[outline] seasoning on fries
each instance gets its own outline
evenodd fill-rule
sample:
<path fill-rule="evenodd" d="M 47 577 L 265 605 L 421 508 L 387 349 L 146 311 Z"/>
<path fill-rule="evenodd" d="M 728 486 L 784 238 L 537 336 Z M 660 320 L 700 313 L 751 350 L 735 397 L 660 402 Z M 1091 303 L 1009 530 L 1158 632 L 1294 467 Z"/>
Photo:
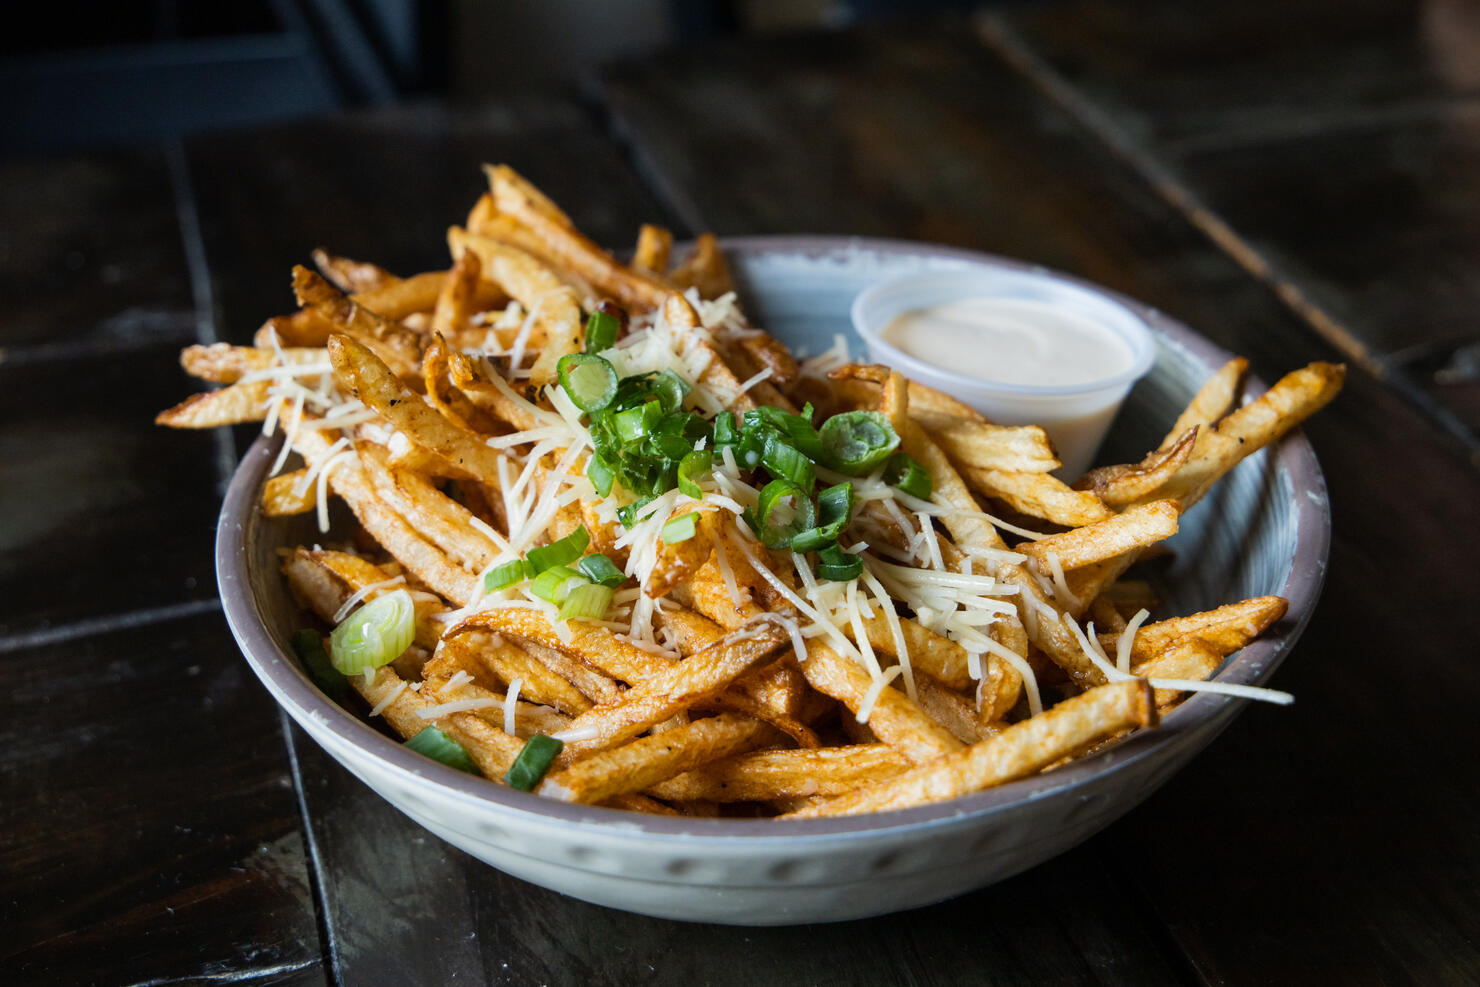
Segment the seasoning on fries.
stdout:
<path fill-rule="evenodd" d="M 449 269 L 400 278 L 374 264 L 315 251 L 317 268 L 292 271 L 299 312 L 269 320 L 250 347 L 190 346 L 181 359 L 190 374 L 221 385 L 157 416 L 160 424 L 191 429 L 256 420 L 285 440 L 262 499 L 268 517 L 315 513 L 330 546 L 285 550 L 281 571 L 307 616 L 294 642 L 311 677 L 436 760 L 545 797 L 647 812 L 804 818 L 890 810 L 953 798 L 1039 772 L 1157 722 L 1159 714 L 1202 688 L 1286 702 L 1286 694 L 1210 681 L 1224 660 L 1284 616 L 1285 600 L 1268 596 L 1148 622 L 1153 587 L 1124 573 L 1178 530 L 1180 516 L 1244 457 L 1276 440 L 1335 397 L 1344 368 L 1312 363 L 1239 408 L 1241 358 L 1219 370 L 1141 462 L 1096 469 L 1071 486 L 1052 476 L 1060 461 L 1041 428 L 1001 426 L 888 368 L 850 363 L 843 346 L 802 362 L 744 316 L 716 240 L 707 234 L 681 259 L 667 230 L 644 225 L 630 266 L 599 249 L 540 190 L 506 166 L 489 167 L 490 190 L 448 235 Z M 330 532 L 327 505 L 336 496 L 355 517 L 355 530 Z"/>

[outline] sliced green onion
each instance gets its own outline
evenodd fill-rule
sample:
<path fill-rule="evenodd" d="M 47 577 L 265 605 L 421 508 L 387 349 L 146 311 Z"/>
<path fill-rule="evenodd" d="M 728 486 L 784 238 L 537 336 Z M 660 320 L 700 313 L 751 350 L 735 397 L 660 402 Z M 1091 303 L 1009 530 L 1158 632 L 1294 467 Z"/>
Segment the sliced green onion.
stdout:
<path fill-rule="evenodd" d="M 696 525 L 697 517 L 696 512 L 687 512 L 674 517 L 663 525 L 660 535 L 662 541 L 669 545 L 680 543 L 694 537 L 697 531 Z"/>
<path fill-rule="evenodd" d="M 588 461 L 586 473 L 598 495 L 604 498 L 610 495 L 615 477 L 615 473 L 602 459 L 600 455 L 593 454 Z"/>
<path fill-rule="evenodd" d="M 538 574 L 533 566 L 527 560 L 515 560 L 498 565 L 486 573 L 484 577 L 483 590 L 485 594 L 510 587 L 533 577 Z"/>
<path fill-rule="evenodd" d="M 572 353 L 561 357 L 557 364 L 557 372 L 560 384 L 578 408 L 589 413 L 598 412 L 610 405 L 617 392 L 618 380 L 615 368 L 604 358 L 588 353 Z"/>
<path fill-rule="evenodd" d="M 536 575 L 557 566 L 565 566 L 576 561 L 585 551 L 590 542 L 590 535 L 584 524 L 566 536 L 548 545 L 531 549 L 527 554 L 527 558 Z"/>
<path fill-rule="evenodd" d="M 619 440 L 625 443 L 634 443 L 640 441 L 657 425 L 663 414 L 661 404 L 656 400 L 649 400 L 642 404 L 619 412 L 612 417 L 612 426 Z"/>
<path fill-rule="evenodd" d="M 839 471 L 849 475 L 862 475 L 877 467 L 898 447 L 900 440 L 886 416 L 879 412 L 859 410 L 835 415 L 825 421 L 819 433 L 824 461 Z"/>
<path fill-rule="evenodd" d="M 652 496 L 645 496 L 630 504 L 617 508 L 617 515 L 620 523 L 626 528 L 632 528 L 637 519 L 639 511 L 653 500 Z"/>
<path fill-rule="evenodd" d="M 822 578 L 833 581 L 849 581 L 861 575 L 863 566 L 861 558 L 857 555 L 845 552 L 833 545 L 825 547 L 819 551 L 819 563 L 816 574 Z"/>
<path fill-rule="evenodd" d="M 855 491 L 850 481 L 824 489 L 817 495 L 817 527 L 794 536 L 791 547 L 794 552 L 805 552 L 821 548 L 837 539 L 851 518 Z"/>
<path fill-rule="evenodd" d="M 452 768 L 473 774 L 481 774 L 464 747 L 434 726 L 427 726 L 404 744 L 404 746 Z"/>
<path fill-rule="evenodd" d="M 349 687 L 344 675 L 335 668 L 324 649 L 322 635 L 317 631 L 307 627 L 295 632 L 291 640 L 292 646 L 306 672 L 314 683 L 330 698 L 341 699 L 348 691 Z"/>
<path fill-rule="evenodd" d="M 660 402 L 665 412 L 673 412 L 679 410 L 682 406 L 684 398 L 691 389 L 690 385 L 672 370 L 665 370 L 650 382 L 653 392 Z"/>
<path fill-rule="evenodd" d="M 597 553 L 580 558 L 577 566 L 578 570 L 594 583 L 609 587 L 616 587 L 626 580 L 625 574 L 605 554 Z"/>
<path fill-rule="evenodd" d="M 679 461 L 693 449 L 693 443 L 681 434 L 682 425 L 680 423 L 677 433 L 664 434 L 660 433 L 650 436 L 649 440 L 652 444 L 652 448 L 666 460 Z"/>
<path fill-rule="evenodd" d="M 814 461 L 822 459 L 823 448 L 818 431 L 811 423 L 813 409 L 809 402 L 803 409 L 801 414 L 791 414 L 770 406 L 761 406 L 745 412 L 744 419 L 748 428 L 762 423 L 779 432 L 793 446 Z"/>
<path fill-rule="evenodd" d="M 526 792 L 532 791 L 544 776 L 565 745 L 562 741 L 540 734 L 535 734 L 528 739 L 504 777 L 504 781 L 512 787 Z"/>
<path fill-rule="evenodd" d="M 588 582 L 582 585 L 572 588 L 564 602 L 560 606 L 557 618 L 562 620 L 579 619 L 600 619 L 604 617 L 615 593 L 611 587 Z"/>
<path fill-rule="evenodd" d="M 761 462 L 774 477 L 785 478 L 805 491 L 809 496 L 815 483 L 815 475 L 813 462 L 792 444 L 775 434 L 771 434 L 767 439 L 762 455 Z"/>
<path fill-rule="evenodd" d="M 538 598 L 558 605 L 564 603 L 574 589 L 589 582 L 586 577 L 576 570 L 563 566 L 558 566 L 541 573 L 530 585 L 529 591 Z"/>
<path fill-rule="evenodd" d="M 754 516 L 757 535 L 768 548 L 788 548 L 796 535 L 813 527 L 815 515 L 811 498 L 799 486 L 784 477 L 772 480 L 761 490 L 757 510 Z"/>
<path fill-rule="evenodd" d="M 930 473 L 913 458 L 904 453 L 897 453 L 890 458 L 883 477 L 885 482 L 907 494 L 922 500 L 929 500 L 933 491 L 933 479 Z"/>
<path fill-rule="evenodd" d="M 405 652 L 414 639 L 415 623 L 415 608 L 409 592 L 399 589 L 382 595 L 367 603 L 349 615 L 332 631 L 330 639 L 330 656 L 334 668 L 346 675 L 366 672 L 389 664 Z"/>
<path fill-rule="evenodd" d="M 677 474 L 677 487 L 683 494 L 696 499 L 703 498 L 703 491 L 698 485 L 698 480 L 709 473 L 712 468 L 712 454 L 708 449 L 688 452 L 680 461 Z"/>
<path fill-rule="evenodd" d="M 714 443 L 717 448 L 736 445 L 740 440 L 742 434 L 736 425 L 733 413 L 728 411 L 720 411 L 713 420 Z"/>
<path fill-rule="evenodd" d="M 585 329 L 585 349 L 587 353 L 596 353 L 611 348 L 616 342 L 620 328 L 618 319 L 609 313 L 597 310 L 592 312 L 588 318 Z"/>

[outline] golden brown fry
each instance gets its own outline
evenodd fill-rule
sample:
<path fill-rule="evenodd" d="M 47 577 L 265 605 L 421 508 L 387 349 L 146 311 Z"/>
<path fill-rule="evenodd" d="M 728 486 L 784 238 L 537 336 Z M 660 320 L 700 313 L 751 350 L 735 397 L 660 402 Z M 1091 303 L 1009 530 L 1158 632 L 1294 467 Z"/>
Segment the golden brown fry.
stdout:
<path fill-rule="evenodd" d="M 868 726 L 878 738 L 894 747 L 913 762 L 921 763 L 958 748 L 961 743 L 908 697 L 896 689 L 885 687 L 879 694 L 868 719 Z M 801 664 L 802 673 L 813 688 L 841 702 L 855 715 L 860 708 L 874 681 L 868 671 L 855 662 L 842 656 L 829 646 L 815 639 L 808 644 L 808 656 Z"/>
<path fill-rule="evenodd" d="M 664 671 L 673 663 L 670 659 L 638 648 L 603 627 L 582 621 L 570 621 L 570 641 L 562 641 L 543 614 L 528 609 L 502 609 L 472 614 L 445 630 L 444 636 L 451 637 L 469 630 L 481 630 L 518 639 L 586 662 L 613 678 L 630 683 L 636 683 Z"/>
<path fill-rule="evenodd" d="M 966 689 L 971 683 L 968 667 L 967 651 L 958 644 L 932 631 L 910 618 L 899 618 L 899 626 L 911 666 L 925 672 L 954 689 Z M 898 658 L 898 648 L 887 618 L 881 613 L 861 619 L 868 642 L 874 649 Z M 851 624 L 844 627 L 845 634 L 856 642 L 857 635 Z"/>
<path fill-rule="evenodd" d="M 177 405 L 158 414 L 155 419 L 156 424 L 174 428 L 197 429 L 262 421 L 266 416 L 270 400 L 268 380 L 256 380 L 245 383 L 236 383 L 214 390 L 193 395 Z"/>
<path fill-rule="evenodd" d="M 1194 451 L 1199 427 L 1194 425 L 1169 445 L 1148 454 L 1140 463 L 1108 466 L 1093 469 L 1075 484 L 1075 488 L 1092 492 L 1109 507 L 1120 509 L 1154 496 L 1183 467 Z"/>
<path fill-rule="evenodd" d="M 767 724 L 736 714 L 722 714 L 698 720 L 597 753 L 548 775 L 536 790 L 539 795 L 564 801 L 593 804 L 624 793 L 643 791 L 673 776 L 724 756 L 750 749 L 777 738 L 776 732 Z"/>
<path fill-rule="evenodd" d="M 449 464 L 474 476 L 482 482 L 496 488 L 500 483 L 497 465 L 501 455 L 486 445 L 476 434 L 452 422 L 424 402 L 420 396 L 409 390 L 369 348 L 346 336 L 331 336 L 328 347 L 336 378 L 341 387 L 375 410 L 395 428 L 420 447 L 435 454 Z"/>
<path fill-rule="evenodd" d="M 1055 557 L 1065 571 L 1093 564 L 1170 537 L 1178 531 L 1179 508 L 1175 501 L 1159 500 L 1133 507 L 1108 519 L 1017 546 L 1018 550 L 1046 567 L 1051 557 Z"/>
<path fill-rule="evenodd" d="M 1289 606 L 1286 600 L 1277 596 L 1262 596 L 1226 605 L 1212 610 L 1142 625 L 1136 632 L 1131 651 L 1133 665 L 1159 655 L 1182 637 L 1197 636 L 1222 656 L 1226 656 L 1240 649 L 1285 615 Z M 1106 640 L 1109 635 L 1101 635 L 1101 641 L 1109 653 L 1114 653 L 1114 639 Z"/>
<path fill-rule="evenodd" d="M 771 371 L 768 382 L 782 388 L 795 381 L 800 376 L 800 366 L 787 348 L 767 332 L 751 329 L 737 339 L 734 344 L 742 350 L 760 367 Z"/>
<path fill-rule="evenodd" d="M 269 478 L 264 485 L 261 503 L 264 517 L 284 517 L 307 513 L 315 509 L 317 502 L 316 491 L 311 483 L 299 491 L 299 485 L 307 476 L 307 469 L 302 469 Z"/>
<path fill-rule="evenodd" d="M 282 364 L 294 366 L 328 362 L 327 352 L 321 348 L 303 347 L 272 348 L 268 347 L 239 347 L 224 343 L 207 345 L 192 345 L 181 351 L 180 361 L 182 368 L 193 377 L 217 383 L 235 383 L 249 373 Z"/>
<path fill-rule="evenodd" d="M 734 288 L 724 256 L 713 234 L 705 233 L 697 237 L 691 254 L 680 264 L 669 272 L 668 281 L 680 290 L 692 287 L 698 290 L 700 297 L 707 300 L 717 298 Z"/>
<path fill-rule="evenodd" d="M 923 710 L 944 727 L 958 740 L 964 744 L 974 743 L 981 739 L 978 727 L 977 711 L 973 702 L 957 691 L 948 688 L 928 674 L 916 673 L 915 679 L 918 703 Z"/>
<path fill-rule="evenodd" d="M 1192 428 L 1205 428 L 1212 425 L 1224 416 L 1232 406 L 1238 394 L 1240 383 L 1247 369 L 1248 361 L 1242 357 L 1234 357 L 1226 363 L 1206 381 L 1180 415 L 1160 444 L 1160 448 L 1164 449 L 1178 441 Z"/>
<path fill-rule="evenodd" d="M 1283 436 L 1335 397 L 1342 385 L 1345 373 L 1344 365 L 1317 362 L 1286 375 L 1256 400 L 1234 411 L 1213 425 L 1199 430 L 1192 456 L 1163 487 L 1156 492 L 1156 497 L 1176 499 L 1185 511 L 1198 501 L 1217 480 L 1245 458 Z"/>
<path fill-rule="evenodd" d="M 571 741 L 562 755 L 565 763 L 588 752 L 607 749 L 625 741 L 702 701 L 723 691 L 745 672 L 776 651 L 788 639 L 788 634 L 775 622 L 759 621 L 753 625 L 731 634 L 704 650 L 658 671 L 632 687 L 616 702 L 593 708 L 571 722 L 573 730 L 593 729 L 597 732 L 593 738 Z"/>
<path fill-rule="evenodd" d="M 420 339 L 417 334 L 344 296 L 321 277 L 301 266 L 294 267 L 293 287 L 300 304 L 313 309 L 324 318 L 335 325 L 340 333 L 355 340 L 372 350 L 396 375 L 415 380 L 419 370 L 421 351 Z"/>
<path fill-rule="evenodd" d="M 500 285 L 529 312 L 533 313 L 541 333 L 539 357 L 531 369 L 530 385 L 538 389 L 556 380 L 556 365 L 560 357 L 578 351 L 581 331 L 580 303 L 575 291 L 550 269 L 529 253 L 488 238 L 454 227 L 448 230 L 449 247 L 455 260 L 471 251 L 478 255 L 485 276 Z"/>
<path fill-rule="evenodd" d="M 1061 464 L 1046 433 L 1039 426 L 999 426 L 957 417 L 911 411 L 911 417 L 924 426 L 931 437 L 960 469 L 972 468 L 1016 472 L 1045 473 L 1058 468 Z M 912 397 L 917 393 L 912 386 L 909 391 Z"/>
<path fill-rule="evenodd" d="M 372 708 L 389 700 L 380 715 L 405 738 L 410 739 L 427 726 L 434 725 L 465 748 L 482 773 L 489 778 L 502 779 L 522 749 L 524 743 L 471 713 L 463 712 L 431 717 L 419 715 L 436 704 L 410 688 L 390 668 L 380 668 L 368 685 L 360 675 L 348 676 L 350 683 Z"/>
<path fill-rule="evenodd" d="M 497 553 L 497 546 L 472 523 L 472 514 L 467 509 L 438 490 L 420 473 L 392 467 L 379 447 L 369 443 L 359 443 L 355 446 L 377 495 L 395 510 L 423 536 L 437 546 L 458 564 L 472 571 L 481 571 L 492 562 Z"/>
<path fill-rule="evenodd" d="M 1032 517 L 1071 527 L 1087 525 L 1113 517 L 1114 513 L 1091 492 L 1072 489 L 1048 473 L 1009 471 L 968 467 L 960 471 L 973 488 L 984 495 L 1004 502 L 1015 510 Z"/>
<path fill-rule="evenodd" d="M 517 680 L 522 682 L 521 695 L 575 717 L 593 707 L 593 703 L 582 691 L 548 665 L 509 642 L 491 635 L 469 634 L 444 639 L 443 647 L 466 649 L 487 670 L 507 685 Z"/>
<path fill-rule="evenodd" d="M 648 793 L 660 799 L 685 802 L 699 800 L 720 802 L 761 801 L 784 798 L 835 797 L 867 783 L 883 780 L 908 768 L 911 762 L 887 744 L 867 744 L 804 750 L 775 750 L 733 755 L 676 776 L 652 787 Z"/>
<path fill-rule="evenodd" d="M 329 254 L 324 248 L 315 248 L 310 255 L 322 275 L 336 285 L 342 292 L 351 293 L 373 289 L 397 282 L 399 278 L 375 264 Z"/>
<path fill-rule="evenodd" d="M 342 605 L 350 594 L 393 579 L 392 573 L 366 560 L 352 554 L 327 550 L 305 550 L 300 548 L 295 553 L 295 558 L 302 556 L 343 582 L 348 589 L 336 606 Z M 415 643 L 429 650 L 436 647 L 440 629 L 433 618 L 447 609 L 429 594 L 412 593 L 416 617 L 416 630 Z M 387 591 L 402 587 L 403 583 L 384 587 Z M 331 615 L 324 618 L 331 623 L 335 622 Z M 379 593 L 371 593 L 369 599 Z"/>
<path fill-rule="evenodd" d="M 355 292 L 350 296 L 350 300 L 389 320 L 404 321 L 415 315 L 431 311 L 446 280 L 447 271 L 429 271 Z"/>
<path fill-rule="evenodd" d="M 659 279 L 625 267 L 587 238 L 536 189 L 510 168 L 501 165 L 487 169 L 495 203 L 500 212 L 511 216 L 527 227 L 545 243 L 547 253 L 559 267 L 566 268 L 607 295 L 614 297 L 631 311 L 648 311 L 659 307 L 670 288 Z"/>
<path fill-rule="evenodd" d="M 790 814 L 781 818 L 812 818 L 895 810 L 941 801 L 1024 777 L 1097 739 L 1128 728 L 1154 726 L 1158 718 L 1150 687 L 1140 679 L 1100 686 L 1062 702 L 1041 714 L 1008 727 L 997 735 L 911 769 L 888 780 L 861 788 L 818 806 Z"/>
<path fill-rule="evenodd" d="M 480 280 L 482 267 L 476 252 L 469 251 L 455 261 L 447 276 L 437 297 L 431 327 L 431 332 L 449 335 L 468 329 L 474 309 L 474 301 Z"/>
<path fill-rule="evenodd" d="M 1214 675 L 1226 656 L 1200 637 L 1192 636 L 1179 639 L 1153 658 L 1132 667 L 1132 673 L 1141 677 L 1189 681 L 1204 681 Z M 1156 688 L 1155 701 L 1159 709 L 1165 710 L 1179 701 L 1185 693 L 1177 689 Z"/>
<path fill-rule="evenodd" d="M 641 273 L 658 276 L 667 270 L 673 242 L 673 234 L 665 228 L 649 224 L 643 224 L 640 228 L 631 266 Z"/>

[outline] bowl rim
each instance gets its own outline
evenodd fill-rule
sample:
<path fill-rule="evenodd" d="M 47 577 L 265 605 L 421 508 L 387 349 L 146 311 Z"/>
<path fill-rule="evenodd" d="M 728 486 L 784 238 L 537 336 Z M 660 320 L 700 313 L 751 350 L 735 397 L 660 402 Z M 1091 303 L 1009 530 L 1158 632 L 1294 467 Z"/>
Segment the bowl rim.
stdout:
<path fill-rule="evenodd" d="M 1099 288 L 1088 288 L 1048 269 L 1015 270 L 1002 265 L 981 263 L 949 268 L 930 268 L 904 272 L 869 285 L 855 296 L 849 311 L 851 325 L 868 347 L 885 355 L 889 361 L 916 376 L 936 378 L 959 390 L 1001 395 L 1008 398 L 1069 398 L 1109 393 L 1121 389 L 1122 395 L 1153 367 L 1156 357 L 1156 342 L 1145 318 Z M 1093 302 L 1120 310 L 1130 321 L 1110 330 L 1130 348 L 1131 363 L 1127 368 L 1109 376 L 1072 384 L 1029 384 L 962 374 L 907 352 L 885 337 L 888 324 L 879 325 L 864 316 L 880 296 L 915 283 L 935 281 L 968 285 L 985 272 L 1007 272 L 1029 281 L 1041 282 L 1083 296 Z M 973 297 L 972 293 L 957 295 L 954 288 L 942 295 L 940 301 L 953 301 Z"/>
<path fill-rule="evenodd" d="M 841 837 L 866 838 L 945 827 L 1008 812 L 1045 797 L 1101 781 L 1151 756 L 1174 758 L 1215 722 L 1221 730 L 1250 700 L 1207 692 L 1193 695 L 1162 718 L 1159 730 L 1138 732 L 1102 752 L 1054 770 L 947 801 L 913 808 L 858 816 L 793 820 L 670 817 L 561 802 L 518 791 L 444 766 L 411 751 L 320 692 L 270 630 L 251 589 L 250 548 L 260 517 L 260 491 L 283 438 L 260 436 L 242 458 L 228 488 L 218 521 L 215 560 L 222 610 L 248 664 L 282 707 L 322 746 L 317 729 L 374 760 L 408 785 L 430 786 L 444 801 L 505 818 L 506 823 L 551 827 L 657 842 L 680 837 L 721 847 L 831 842 Z M 1289 600 L 1289 612 L 1270 632 L 1239 652 L 1221 670 L 1216 680 L 1257 685 L 1267 680 L 1291 649 L 1313 613 L 1323 583 L 1330 542 L 1329 507 L 1324 477 L 1309 441 L 1298 427 L 1265 453 L 1290 480 L 1295 496 L 1295 551 L 1287 578 L 1275 592 Z M 832 236 L 745 236 L 719 239 L 726 255 L 786 255 L 819 261 L 856 260 L 860 253 L 893 259 L 911 256 L 930 261 L 956 261 L 1047 273 L 1112 299 L 1142 318 L 1158 342 L 1167 342 L 1212 370 L 1233 356 L 1175 319 L 1120 293 L 1041 266 L 983 252 L 897 239 Z M 1263 391 L 1263 382 L 1250 375 L 1250 390 Z"/>

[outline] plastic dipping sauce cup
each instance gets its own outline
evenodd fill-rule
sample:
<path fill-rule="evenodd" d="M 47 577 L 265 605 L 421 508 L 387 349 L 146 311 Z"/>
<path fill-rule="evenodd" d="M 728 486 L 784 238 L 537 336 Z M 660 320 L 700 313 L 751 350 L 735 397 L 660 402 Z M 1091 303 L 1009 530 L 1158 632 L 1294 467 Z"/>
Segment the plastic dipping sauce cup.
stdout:
<path fill-rule="evenodd" d="M 1146 323 L 1129 309 L 1106 296 L 1046 272 L 988 267 L 923 270 L 874 284 L 856 297 L 851 310 L 852 324 L 866 343 L 871 361 L 898 369 L 914 380 L 947 393 L 1002 425 L 1040 425 L 1052 439 L 1062 464 L 1055 474 L 1071 481 L 1087 471 L 1129 388 L 1151 367 L 1156 351 Z"/>

